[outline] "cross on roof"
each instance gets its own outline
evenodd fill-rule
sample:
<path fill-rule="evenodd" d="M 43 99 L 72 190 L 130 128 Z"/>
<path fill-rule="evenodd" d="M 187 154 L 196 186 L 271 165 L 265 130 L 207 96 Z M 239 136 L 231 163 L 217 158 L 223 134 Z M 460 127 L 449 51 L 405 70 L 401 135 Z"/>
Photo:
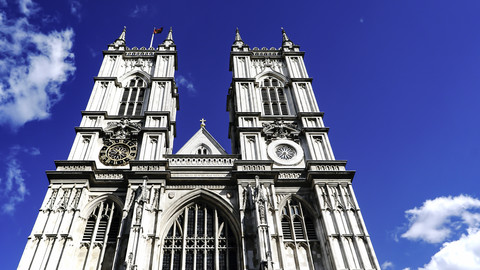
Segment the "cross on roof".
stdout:
<path fill-rule="evenodd" d="M 201 126 L 202 128 L 206 126 L 205 124 L 206 120 L 203 118 L 199 121 L 201 122 Z"/>

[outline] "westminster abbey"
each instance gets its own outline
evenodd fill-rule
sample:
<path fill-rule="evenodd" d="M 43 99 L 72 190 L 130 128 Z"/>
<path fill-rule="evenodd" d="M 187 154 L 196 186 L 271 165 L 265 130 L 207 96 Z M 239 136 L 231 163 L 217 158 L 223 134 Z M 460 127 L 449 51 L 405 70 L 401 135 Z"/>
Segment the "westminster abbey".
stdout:
<path fill-rule="evenodd" d="M 230 55 L 231 86 L 225 87 L 230 123 L 225 123 L 231 142 L 231 155 L 208 132 L 202 121 L 198 131 L 178 152 L 173 153 L 179 92 L 175 80 L 177 65 L 177 52 L 171 28 L 166 39 L 156 48 L 126 47 L 125 30 L 107 49 L 86 108 L 82 113 L 81 125 L 75 128 L 76 136 L 67 160 L 56 161 L 56 170 L 47 172 L 49 187 L 19 265 L 19 269 L 117 269 L 154 270 L 266 269 L 270 270 L 305 269 L 380 269 L 352 187 L 354 172 L 346 169 L 346 161 L 335 159 L 323 121 L 323 114 L 319 109 L 304 62 L 304 54 L 282 29 L 280 48 L 250 48 L 236 31 Z"/>

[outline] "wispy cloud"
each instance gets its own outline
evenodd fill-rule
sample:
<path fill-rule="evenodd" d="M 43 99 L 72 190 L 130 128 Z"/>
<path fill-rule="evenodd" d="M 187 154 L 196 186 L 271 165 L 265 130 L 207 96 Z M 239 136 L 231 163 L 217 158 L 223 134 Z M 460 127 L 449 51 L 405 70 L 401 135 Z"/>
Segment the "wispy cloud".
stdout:
<path fill-rule="evenodd" d="M 7 124 L 15 129 L 30 121 L 44 119 L 49 117 L 51 108 L 62 96 L 60 87 L 75 70 L 73 62 L 74 55 L 71 51 L 74 35 L 72 29 L 66 29 L 62 31 L 53 31 L 49 33 L 43 33 L 28 21 L 27 17 L 9 19 L 5 13 L 0 13 L 0 53 L 1 57 L 0 62 L 0 125 Z M 24 13 L 32 14 L 31 8 L 27 11 L 28 7 L 35 5 L 30 1 L 20 1 L 26 9 Z M 27 47 L 29 52 L 24 52 Z"/>
<path fill-rule="evenodd" d="M 382 270 L 393 269 L 393 265 L 394 266 L 392 262 L 388 261 L 384 261 L 386 262 L 382 263 L 381 268 Z"/>
<path fill-rule="evenodd" d="M 435 254 L 431 258 L 430 262 L 418 269 L 433 270 L 462 269 L 480 269 L 480 200 L 466 195 L 462 195 L 454 197 L 441 197 L 431 200 L 426 200 L 421 207 L 408 210 L 406 212 L 409 223 L 408 229 L 401 237 L 411 240 L 420 240 L 433 244 L 442 243 L 441 249 Z"/>
<path fill-rule="evenodd" d="M 27 16 L 31 15 L 35 13 L 39 10 L 38 6 L 31 0 L 18 0 L 18 3 L 20 11 L 21 12 L 25 15 Z"/>
<path fill-rule="evenodd" d="M 186 88 L 188 93 L 191 94 L 196 94 L 197 91 L 192 82 L 188 79 L 181 75 L 178 75 L 176 78 L 176 82 L 179 86 L 184 87 Z"/>
<path fill-rule="evenodd" d="M 148 5 L 136 5 L 134 10 L 131 12 L 129 16 L 133 18 L 136 18 L 144 14 L 148 11 Z"/>
<path fill-rule="evenodd" d="M 25 200 L 25 196 L 29 194 L 26 186 L 24 177 L 25 173 L 18 158 L 19 154 L 26 154 L 35 156 L 40 154 L 40 151 L 36 148 L 23 148 L 19 146 L 14 146 L 9 149 L 9 153 L 6 157 L 5 168 L 5 175 L 0 180 L 0 212 L 2 213 L 13 214 L 17 205 Z"/>
<path fill-rule="evenodd" d="M 79 20 L 81 19 L 81 15 L 80 11 L 82 6 L 80 2 L 76 0 L 69 0 L 70 6 L 70 11 L 72 15 L 76 16 Z"/>

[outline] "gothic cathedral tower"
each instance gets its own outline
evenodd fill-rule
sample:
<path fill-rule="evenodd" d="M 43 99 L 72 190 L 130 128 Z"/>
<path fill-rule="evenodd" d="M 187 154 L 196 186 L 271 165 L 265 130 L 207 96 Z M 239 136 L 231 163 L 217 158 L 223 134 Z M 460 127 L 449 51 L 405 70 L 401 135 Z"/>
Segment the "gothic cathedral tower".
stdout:
<path fill-rule="evenodd" d="M 281 48 L 250 48 L 242 41 L 238 29 L 231 49 L 230 66 L 233 76 L 227 99 L 227 109 L 230 115 L 229 134 L 232 145 L 232 154 L 228 154 L 207 130 L 203 121 L 198 131 L 176 154 L 172 153 L 178 97 L 174 76 L 177 65 L 177 53 L 171 30 L 163 43 L 156 48 L 129 48 L 125 45 L 125 28 L 119 38 L 104 51 L 104 59 L 82 118 L 68 160 L 55 162 L 57 170 L 46 172 L 50 185 L 19 265 L 19 269 L 160 269 L 165 270 L 262 269 L 380 269 L 351 185 L 354 172 L 346 170 L 346 161 L 335 160 L 323 122 L 303 60 L 304 53 L 284 34 Z"/>

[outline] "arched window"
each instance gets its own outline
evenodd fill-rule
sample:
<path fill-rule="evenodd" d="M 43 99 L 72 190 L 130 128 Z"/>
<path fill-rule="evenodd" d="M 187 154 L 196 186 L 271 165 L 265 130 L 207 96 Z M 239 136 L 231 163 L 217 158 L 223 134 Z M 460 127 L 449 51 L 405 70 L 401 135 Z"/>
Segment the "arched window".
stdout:
<path fill-rule="evenodd" d="M 97 258 L 103 258 L 101 265 L 101 269 L 112 269 L 114 254 L 115 256 L 115 249 L 119 232 L 121 219 L 121 209 L 116 209 L 116 205 L 112 202 L 105 201 L 98 204 L 92 212 L 87 220 L 87 222 L 81 242 L 87 246 L 89 250 L 86 254 L 85 261 L 89 255 L 92 249 L 97 246 L 101 248 L 100 252 L 102 256 Z M 94 260 L 90 260 L 90 264 L 97 265 Z"/>
<path fill-rule="evenodd" d="M 237 269 L 237 249 L 236 238 L 231 229 L 228 223 L 217 210 L 203 203 L 194 203 L 182 210 L 171 226 L 164 241 L 163 248 L 163 255 L 162 270 L 178 270 Z"/>
<path fill-rule="evenodd" d="M 281 224 L 283 235 L 283 240 L 285 245 L 287 257 L 286 260 L 295 260 L 300 267 L 300 269 L 314 269 L 316 265 L 320 263 L 319 261 L 315 261 L 319 254 L 319 242 L 316 233 L 314 223 L 310 214 L 304 211 L 306 210 L 299 201 L 293 198 L 289 198 L 282 210 Z"/>
<path fill-rule="evenodd" d="M 267 77 L 260 82 L 261 94 L 263 105 L 264 115 L 289 115 L 289 112 L 287 100 L 284 87 L 282 83 L 275 78 L 271 77 Z"/>
<path fill-rule="evenodd" d="M 291 240 L 302 241 L 317 240 L 314 224 L 309 215 L 305 213 L 305 215 L 301 203 L 293 198 L 290 198 L 282 209 L 282 229 L 284 236 L 284 240 Z"/>
<path fill-rule="evenodd" d="M 119 115 L 124 115 L 129 116 L 136 115 L 140 115 L 142 108 L 145 94 L 146 84 L 140 77 L 136 77 L 130 81 L 127 87 L 125 87 L 123 94 L 119 112 Z"/>
<path fill-rule="evenodd" d="M 205 155 L 210 154 L 210 152 L 208 148 L 203 145 L 202 145 L 198 147 L 196 153 L 196 154 L 201 155 Z"/>

